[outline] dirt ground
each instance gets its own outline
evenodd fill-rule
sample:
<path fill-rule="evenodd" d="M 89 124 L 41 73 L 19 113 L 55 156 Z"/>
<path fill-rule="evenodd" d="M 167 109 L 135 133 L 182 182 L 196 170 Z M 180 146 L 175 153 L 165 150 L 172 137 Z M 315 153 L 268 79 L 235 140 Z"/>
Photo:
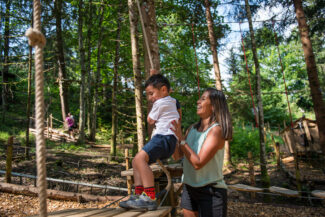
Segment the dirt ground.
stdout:
<path fill-rule="evenodd" d="M 108 185 L 122 187 L 126 187 L 126 180 L 120 176 L 120 172 L 125 170 L 125 164 L 122 158 L 112 161 L 107 157 L 109 154 L 109 149 L 90 148 L 83 151 L 57 151 L 54 149 L 48 149 L 47 158 L 47 177 L 75 181 L 104 185 Z M 323 201 L 318 199 L 309 197 L 307 193 L 303 193 L 302 198 L 290 198 L 269 194 L 257 194 L 255 199 L 251 199 L 250 194 L 229 190 L 228 193 L 228 216 L 293 216 L 297 217 L 302 216 L 325 216 L 325 205 Z M 0 192 L 0 216 L 28 216 L 37 214 L 39 205 L 37 198 Z M 48 200 L 48 212 L 74 208 L 78 209 L 85 208 L 101 208 L 111 203 L 111 201 L 104 203 L 95 202 L 87 203 L 82 203 L 67 201 Z M 294 182 L 284 172 L 277 170 L 276 165 L 270 162 L 268 165 L 268 170 L 270 177 L 271 185 L 295 189 Z M 248 166 L 246 162 L 237 164 L 235 172 L 229 173 L 225 176 L 226 184 L 249 184 Z M 19 157 L 18 150 L 13 164 L 13 172 L 35 175 L 36 167 L 35 159 L 28 161 L 23 160 Z M 84 187 L 79 187 L 79 192 L 84 193 L 90 193 L 98 195 L 125 195 L 125 192 L 120 192 L 112 190 L 104 192 L 102 189 L 91 189 Z M 49 187 L 56 190 L 76 192 L 76 186 L 59 184 L 50 182 Z M 13 184 L 34 185 L 34 179 L 13 177 Z M 303 186 L 303 191 L 307 192 L 316 189 L 324 189 L 324 184 L 306 183 Z M 5 170 L 5 159 L 3 154 L 0 158 L 0 170 Z M 255 167 L 257 185 L 260 186 L 259 166 Z M 176 216 L 182 216 L 180 208 Z M 3 175 L 0 175 L 0 182 L 4 181 Z M 117 206 L 114 203 L 111 207 Z"/>

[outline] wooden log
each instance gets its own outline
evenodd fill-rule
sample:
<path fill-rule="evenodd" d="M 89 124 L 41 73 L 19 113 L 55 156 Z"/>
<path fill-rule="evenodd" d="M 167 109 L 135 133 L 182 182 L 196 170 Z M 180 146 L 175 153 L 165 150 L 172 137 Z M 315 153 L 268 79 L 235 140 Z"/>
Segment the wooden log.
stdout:
<path fill-rule="evenodd" d="M 254 169 L 254 164 L 253 159 L 252 152 L 248 152 L 249 169 L 250 181 L 251 186 L 256 186 L 255 178 Z M 256 196 L 255 192 L 252 192 L 251 194 L 251 198 L 254 199 Z"/>
<path fill-rule="evenodd" d="M 87 194 L 74 193 L 48 189 L 47 192 L 47 196 L 49 199 L 64 200 L 76 201 L 80 202 L 101 201 L 101 202 L 112 201 L 120 199 L 123 196 L 99 196 Z M 4 183 L 0 183 L 0 191 L 9 193 L 20 194 L 31 196 L 37 196 L 39 191 L 37 187 L 29 186 L 23 186 L 14 184 Z"/>
<path fill-rule="evenodd" d="M 278 171 L 279 170 L 281 169 L 280 162 L 281 164 L 280 151 L 279 143 L 276 143 L 274 137 L 272 133 L 271 135 L 272 141 L 275 152 L 277 164 Z"/>
<path fill-rule="evenodd" d="M 275 186 L 271 186 L 269 189 L 269 191 L 273 193 L 277 193 L 285 196 L 292 197 L 297 197 L 299 196 L 299 192 L 297 191 L 292 190 L 280 187 Z"/>
<path fill-rule="evenodd" d="M 129 170 L 130 168 L 130 164 L 129 153 L 129 149 L 126 148 L 125 151 L 125 156 L 126 166 L 126 170 Z M 130 179 L 127 179 L 127 184 L 128 194 L 131 195 L 132 191 L 132 183 Z"/>
<path fill-rule="evenodd" d="M 311 192 L 312 196 L 318 197 L 324 199 L 325 199 L 325 191 L 323 190 L 315 190 Z"/>
<path fill-rule="evenodd" d="M 7 183 L 11 183 L 11 179 L 12 165 L 13 146 L 13 136 L 10 136 L 8 139 L 7 151 L 6 166 L 6 172 L 5 179 Z"/>
<path fill-rule="evenodd" d="M 232 185 L 228 185 L 229 188 L 240 191 L 251 192 L 263 192 L 263 189 L 259 188 L 246 185 L 242 184 L 236 184 Z"/>

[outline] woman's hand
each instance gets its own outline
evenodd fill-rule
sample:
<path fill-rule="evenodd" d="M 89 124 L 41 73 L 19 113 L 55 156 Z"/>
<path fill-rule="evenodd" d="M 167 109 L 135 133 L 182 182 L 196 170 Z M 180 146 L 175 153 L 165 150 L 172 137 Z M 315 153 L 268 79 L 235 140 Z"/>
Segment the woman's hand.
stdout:
<path fill-rule="evenodd" d="M 178 121 L 174 120 L 171 122 L 173 126 L 174 127 L 170 128 L 175 134 L 179 141 L 183 140 L 182 132 L 181 127 L 181 121 Z"/>

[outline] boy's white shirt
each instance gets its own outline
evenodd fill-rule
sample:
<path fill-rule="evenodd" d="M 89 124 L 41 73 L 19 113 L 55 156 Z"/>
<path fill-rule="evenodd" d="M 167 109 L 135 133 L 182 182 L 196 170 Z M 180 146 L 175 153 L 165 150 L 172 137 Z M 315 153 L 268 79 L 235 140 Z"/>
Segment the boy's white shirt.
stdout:
<path fill-rule="evenodd" d="M 176 104 L 176 100 L 170 96 L 166 96 L 166 97 L 159 99 L 155 101 L 151 110 L 148 116 L 153 120 L 155 120 L 155 129 L 152 134 L 152 136 L 156 134 L 167 135 L 175 135 L 176 137 L 175 133 L 169 128 L 173 128 L 173 125 L 170 123 L 174 120 L 178 121 L 179 119 L 179 114 L 177 110 Z"/>

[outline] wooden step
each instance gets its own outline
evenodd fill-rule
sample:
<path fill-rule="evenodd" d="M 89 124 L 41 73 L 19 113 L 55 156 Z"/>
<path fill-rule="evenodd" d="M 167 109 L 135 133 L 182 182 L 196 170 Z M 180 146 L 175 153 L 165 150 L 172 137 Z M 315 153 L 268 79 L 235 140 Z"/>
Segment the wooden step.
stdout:
<path fill-rule="evenodd" d="M 77 209 L 63 210 L 51 213 L 49 213 L 49 216 L 54 217 L 64 217 L 62 216 L 71 217 L 84 217 L 88 216 L 97 217 L 136 217 L 134 216 L 141 217 L 162 217 L 169 216 L 172 209 L 171 207 L 159 207 L 158 209 L 153 211 L 139 210 L 130 210 L 119 208 L 114 208 L 92 209 Z"/>
<path fill-rule="evenodd" d="M 285 196 L 292 197 L 298 197 L 299 195 L 298 191 L 288 189 L 280 187 L 275 186 L 271 186 L 269 189 L 269 191 L 273 193 L 277 193 Z"/>
<path fill-rule="evenodd" d="M 324 199 L 325 199 L 325 191 L 323 190 L 315 190 L 311 192 L 312 196 L 318 197 Z"/>
<path fill-rule="evenodd" d="M 262 192 L 263 190 L 263 189 L 247 185 L 241 184 L 236 184 L 232 185 L 228 185 L 229 188 L 240 191 L 251 192 Z"/>

